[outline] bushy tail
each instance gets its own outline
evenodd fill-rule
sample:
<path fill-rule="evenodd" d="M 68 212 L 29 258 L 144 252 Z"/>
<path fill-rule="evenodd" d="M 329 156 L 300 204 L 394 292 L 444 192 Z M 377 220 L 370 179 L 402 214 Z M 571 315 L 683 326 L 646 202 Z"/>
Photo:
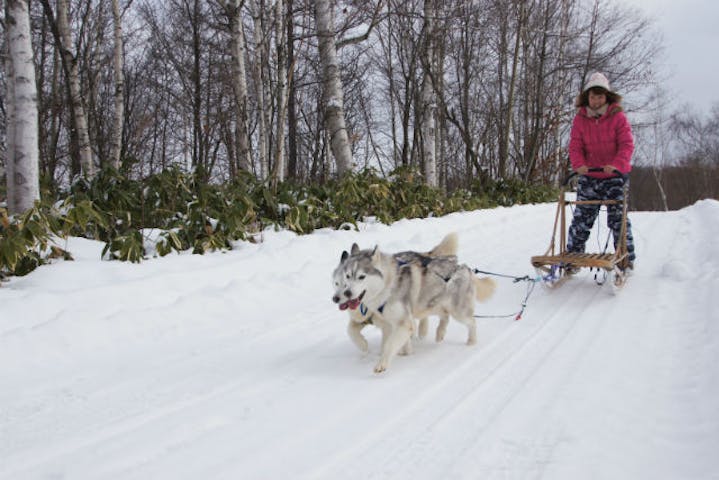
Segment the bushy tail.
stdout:
<path fill-rule="evenodd" d="M 492 279 L 487 277 L 481 278 L 474 276 L 475 296 L 476 300 L 481 302 L 486 300 L 490 298 L 493 294 L 496 288 L 496 283 Z"/>
<path fill-rule="evenodd" d="M 442 241 L 426 254 L 431 257 L 448 256 L 456 255 L 458 248 L 458 236 L 456 232 L 452 232 L 445 236 Z"/>

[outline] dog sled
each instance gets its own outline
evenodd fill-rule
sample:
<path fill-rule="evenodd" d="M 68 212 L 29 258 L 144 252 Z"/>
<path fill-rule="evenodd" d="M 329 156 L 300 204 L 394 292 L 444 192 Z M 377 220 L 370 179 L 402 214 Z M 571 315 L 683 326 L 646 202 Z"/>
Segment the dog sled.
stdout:
<path fill-rule="evenodd" d="M 602 285 L 608 277 L 614 288 L 620 288 L 626 283 L 626 273 L 629 266 L 629 258 L 627 248 L 627 232 L 628 186 L 625 181 L 623 201 L 607 200 L 577 201 L 576 197 L 567 199 L 575 192 L 577 173 L 572 173 L 564 182 L 560 193 L 555 217 L 552 237 L 547 251 L 542 255 L 531 257 L 531 262 L 544 285 L 551 288 L 559 285 L 582 268 L 596 269 L 599 273 L 604 272 L 603 279 L 596 282 Z M 567 252 L 566 248 L 568 228 L 566 214 L 567 207 L 581 204 L 591 204 L 608 205 L 621 204 L 623 211 L 620 237 L 614 252 L 592 253 Z M 602 168 L 593 168 L 589 171 L 602 171 Z M 617 171 L 618 176 L 622 174 Z"/>

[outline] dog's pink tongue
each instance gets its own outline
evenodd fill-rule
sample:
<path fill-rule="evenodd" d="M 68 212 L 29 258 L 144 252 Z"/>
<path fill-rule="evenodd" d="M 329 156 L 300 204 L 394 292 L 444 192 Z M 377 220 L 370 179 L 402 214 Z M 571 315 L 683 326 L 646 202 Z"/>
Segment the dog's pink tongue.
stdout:
<path fill-rule="evenodd" d="M 350 309 L 353 310 L 357 309 L 361 302 L 360 299 L 353 299 L 341 304 L 339 304 L 339 309 L 342 310 Z"/>

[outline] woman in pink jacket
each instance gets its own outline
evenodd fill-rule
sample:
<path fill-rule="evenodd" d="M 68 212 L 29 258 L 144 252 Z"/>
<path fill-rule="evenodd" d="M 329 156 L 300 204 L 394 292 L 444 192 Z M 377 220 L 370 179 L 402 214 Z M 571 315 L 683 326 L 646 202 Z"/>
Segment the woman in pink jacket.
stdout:
<path fill-rule="evenodd" d="M 631 169 L 631 158 L 634 148 L 633 137 L 630 124 L 621 107 L 621 96 L 611 90 L 607 78 L 602 74 L 597 72 L 592 75 L 576 101 L 577 112 L 573 121 L 569 146 L 569 153 L 572 169 L 580 175 L 577 193 L 577 200 L 624 200 L 624 185 L 628 180 L 628 174 Z M 600 205 L 577 205 L 569 231 L 567 250 L 571 252 L 584 252 L 586 242 L 600 209 Z M 622 205 L 607 206 L 607 222 L 613 232 L 615 248 L 620 234 L 622 218 Z M 635 256 L 633 238 L 631 231 L 631 223 L 627 219 L 627 248 L 629 255 L 629 269 L 633 268 Z"/>

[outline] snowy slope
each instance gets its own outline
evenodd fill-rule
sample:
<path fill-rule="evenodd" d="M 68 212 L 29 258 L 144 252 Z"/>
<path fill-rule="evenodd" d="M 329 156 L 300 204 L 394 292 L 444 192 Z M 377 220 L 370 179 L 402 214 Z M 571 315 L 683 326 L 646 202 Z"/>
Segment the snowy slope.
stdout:
<path fill-rule="evenodd" d="M 556 206 L 549 204 L 470 212 L 433 219 L 402 221 L 392 225 L 363 225 L 360 232 L 323 230 L 302 238 L 286 232 L 266 233 L 263 244 L 239 244 L 237 250 L 203 256 L 175 255 L 135 265 L 97 260 L 103 245 L 75 238 L 68 245 L 77 260 L 40 268 L 28 277 L 14 279 L 0 288 L 0 479 L 540 479 L 719 479 L 719 317 L 715 303 L 719 285 L 719 202 L 706 200 L 676 213 L 631 213 L 638 256 L 636 271 L 618 296 L 597 285 L 588 270 L 553 291 L 537 287 L 520 322 L 507 318 L 479 318 L 479 344 L 465 346 L 466 328 L 452 321 L 445 341 L 437 345 L 432 338 L 417 342 L 414 355 L 397 358 L 385 375 L 372 374 L 380 339 L 377 329 L 366 328 L 371 353 L 363 356 L 345 335 L 347 317 L 331 301 L 330 275 L 342 251 L 356 241 L 364 248 L 377 244 L 384 250 L 429 249 L 451 230 L 460 233 L 460 260 L 475 268 L 512 275 L 533 274 L 528 257 L 545 252 Z M 499 278 L 497 293 L 489 303 L 477 305 L 477 315 L 506 315 L 518 310 L 527 285 Z M 603 226 L 589 248 L 598 250 L 607 230 Z"/>

